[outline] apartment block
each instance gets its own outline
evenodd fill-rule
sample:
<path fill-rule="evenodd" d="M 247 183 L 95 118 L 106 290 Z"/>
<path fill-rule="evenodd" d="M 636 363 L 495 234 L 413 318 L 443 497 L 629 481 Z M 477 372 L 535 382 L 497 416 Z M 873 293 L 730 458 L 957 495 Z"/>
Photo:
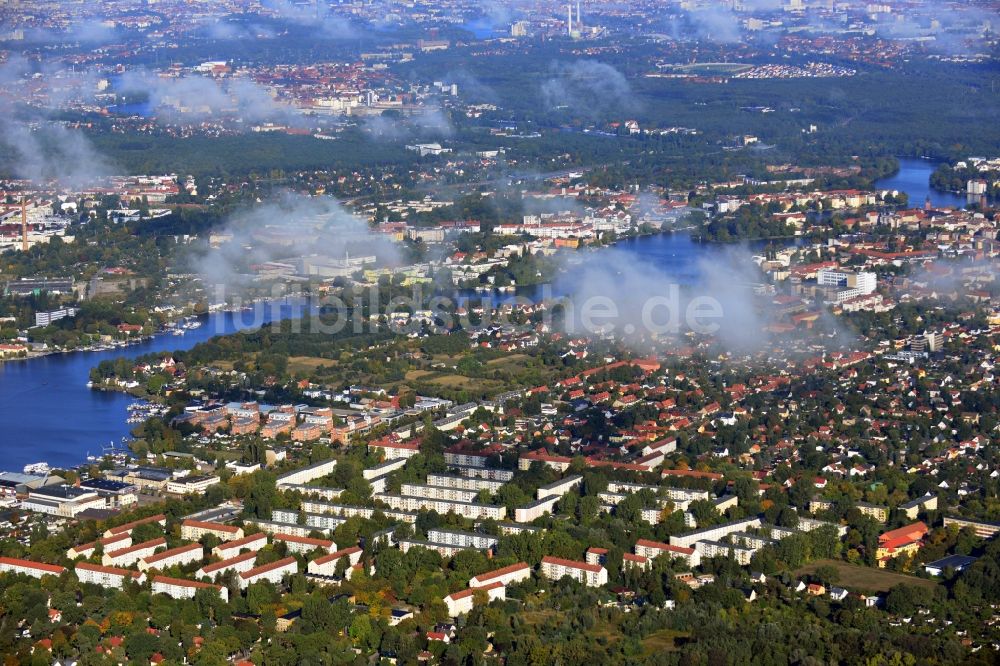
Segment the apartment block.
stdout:
<path fill-rule="evenodd" d="M 487 534 L 444 529 L 431 529 L 427 531 L 428 540 L 432 542 L 458 546 L 466 548 L 472 548 L 484 550 L 496 548 L 499 540 L 496 536 Z"/>
<path fill-rule="evenodd" d="M 314 480 L 327 476 L 332 473 L 337 463 L 336 459 L 319 462 L 281 475 L 277 479 L 276 486 L 283 489 L 286 485 L 296 485 L 307 484 Z"/>
<path fill-rule="evenodd" d="M 477 491 L 486 490 L 492 494 L 496 493 L 505 482 L 500 480 L 496 480 L 473 477 L 467 477 L 454 475 L 432 473 L 427 476 L 427 485 Z"/>
<path fill-rule="evenodd" d="M 274 543 L 283 543 L 289 553 L 306 554 L 318 549 L 331 553 L 337 550 L 336 544 L 331 540 L 321 539 L 281 533 L 277 533 L 271 536 Z"/>
<path fill-rule="evenodd" d="M 253 552 L 257 552 L 267 544 L 267 534 L 260 532 L 235 540 L 222 543 L 212 549 L 212 554 L 217 557 L 224 559 L 228 559 L 236 555 L 245 550 Z"/>
<path fill-rule="evenodd" d="M 474 600 L 477 592 L 484 592 L 489 602 L 506 599 L 506 587 L 501 583 L 496 582 L 477 588 L 470 588 L 445 596 L 444 601 L 448 609 L 449 616 L 456 617 L 467 613 L 471 611 L 474 605 Z"/>
<path fill-rule="evenodd" d="M 246 552 L 224 560 L 203 566 L 195 573 L 195 577 L 201 579 L 206 578 L 213 579 L 217 576 L 233 571 L 240 573 L 251 570 L 255 565 L 257 554 L 256 552 Z"/>
<path fill-rule="evenodd" d="M 422 497 L 433 499 L 471 503 L 477 499 L 479 491 L 473 490 L 466 490 L 457 488 L 436 486 L 408 483 L 401 484 L 400 493 L 405 496 Z"/>
<path fill-rule="evenodd" d="M 381 494 L 373 495 L 373 499 L 383 502 L 393 508 L 408 511 L 433 510 L 443 515 L 452 512 L 465 518 L 478 519 L 492 518 L 498 520 L 504 518 L 506 511 L 505 507 L 468 502 L 452 501 L 402 495 Z"/>
<path fill-rule="evenodd" d="M 75 565 L 74 572 L 80 582 L 98 585 L 105 588 L 122 589 L 126 580 L 133 580 L 141 585 L 145 580 L 145 574 L 139 571 L 113 567 L 107 567 L 86 562 L 80 562 Z"/>
<path fill-rule="evenodd" d="M 162 570 L 175 565 L 183 565 L 201 561 L 205 555 L 200 543 L 194 543 L 181 546 L 141 558 L 137 565 L 140 571 L 146 571 L 152 569 Z"/>
<path fill-rule="evenodd" d="M 99 545 L 103 553 L 112 550 L 118 550 L 132 546 L 131 533 L 122 533 L 114 536 L 107 537 L 91 542 L 72 547 L 67 550 L 67 558 L 72 559 L 81 558 L 87 558 L 94 554 Z"/>
<path fill-rule="evenodd" d="M 158 514 L 150 516 L 107 529 L 102 536 L 109 537 L 125 533 L 130 534 L 135 527 L 146 524 L 152 523 L 156 523 L 163 527 L 166 525 L 166 516 L 163 514 Z"/>
<path fill-rule="evenodd" d="M 526 563 L 520 562 L 515 564 L 488 572 L 483 573 L 472 577 L 469 582 L 469 588 L 483 587 L 498 582 L 505 586 L 526 580 L 531 577 L 531 567 Z"/>
<path fill-rule="evenodd" d="M 515 508 L 514 522 L 523 523 L 529 523 L 546 514 L 552 513 L 555 505 L 559 501 L 559 496 L 550 496 L 536 500 L 522 507 Z"/>
<path fill-rule="evenodd" d="M 759 517 L 734 521 L 677 535 L 670 536 L 669 541 L 670 545 L 688 547 L 693 547 L 697 541 L 718 541 L 735 532 L 745 531 L 752 528 L 760 528 L 762 523 Z"/>
<path fill-rule="evenodd" d="M 112 566 L 123 567 L 137 564 L 142 558 L 152 556 L 158 548 L 166 547 L 166 540 L 163 536 L 148 541 L 133 545 L 129 547 L 104 553 L 102 557 L 102 565 L 107 566 Z"/>
<path fill-rule="evenodd" d="M 181 527 L 181 537 L 188 541 L 198 541 L 204 536 L 208 534 L 214 535 L 222 541 L 238 540 L 243 539 L 244 535 L 242 528 L 220 523 L 206 522 L 188 519 L 182 522 Z"/>
<path fill-rule="evenodd" d="M 541 500 L 550 497 L 560 497 L 581 484 L 583 477 L 579 475 L 574 475 L 541 487 L 536 490 L 536 499 Z"/>
<path fill-rule="evenodd" d="M 157 575 L 152 580 L 151 589 L 154 594 L 164 594 L 175 599 L 192 599 L 199 589 L 211 589 L 216 591 L 224 601 L 228 601 L 228 591 L 225 587 L 199 581 L 181 579 Z"/>
<path fill-rule="evenodd" d="M 587 586 L 601 586 L 606 584 L 608 579 L 606 569 L 599 565 L 595 565 L 584 562 L 549 556 L 545 556 L 542 560 L 540 570 L 541 575 L 550 580 L 555 581 L 568 576 Z"/>
<path fill-rule="evenodd" d="M 0 557 L 0 573 L 15 573 L 29 576 L 40 579 L 44 576 L 49 575 L 59 576 L 66 571 L 65 567 L 16 558 L 4 557 Z"/>
<path fill-rule="evenodd" d="M 341 560 L 346 560 L 348 569 L 358 564 L 362 556 L 362 549 L 356 546 L 352 546 L 315 559 L 309 562 L 307 566 L 307 572 L 312 575 L 325 576 L 329 577 L 335 575 L 338 565 Z"/>
<path fill-rule="evenodd" d="M 636 542 L 634 549 L 635 554 L 643 556 L 651 559 L 661 556 L 683 559 L 687 565 L 693 568 L 700 565 L 700 555 L 696 549 L 688 547 L 674 546 L 666 543 L 643 539 L 641 539 Z"/>
<path fill-rule="evenodd" d="M 266 581 L 276 585 L 281 583 L 285 576 L 297 573 L 298 569 L 297 561 L 294 557 L 290 556 L 283 559 L 254 568 L 239 574 L 239 582 L 241 589 L 245 589 L 253 583 Z"/>

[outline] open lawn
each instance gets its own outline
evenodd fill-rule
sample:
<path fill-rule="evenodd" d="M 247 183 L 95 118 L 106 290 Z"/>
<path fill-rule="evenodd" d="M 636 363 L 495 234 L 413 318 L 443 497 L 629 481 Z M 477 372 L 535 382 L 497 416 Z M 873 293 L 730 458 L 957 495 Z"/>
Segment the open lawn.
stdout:
<path fill-rule="evenodd" d="M 676 650 L 678 646 L 686 642 L 689 638 L 690 634 L 685 632 L 680 632 L 670 629 L 663 629 L 653 633 L 641 640 L 644 651 L 648 654 L 659 652 Z"/>
<path fill-rule="evenodd" d="M 318 357 L 300 356 L 290 356 L 288 359 L 288 371 L 293 374 L 302 375 L 308 374 L 314 371 L 320 366 L 334 367 L 337 363 L 337 360 Z"/>
<path fill-rule="evenodd" d="M 899 584 L 907 584 L 920 587 L 933 588 L 939 584 L 935 581 L 889 571 L 854 565 L 839 561 L 827 560 L 819 560 L 796 570 L 795 574 L 799 576 L 809 573 L 813 573 L 818 567 L 831 566 L 838 571 L 839 577 L 835 584 L 852 591 L 863 591 L 884 592 Z"/>

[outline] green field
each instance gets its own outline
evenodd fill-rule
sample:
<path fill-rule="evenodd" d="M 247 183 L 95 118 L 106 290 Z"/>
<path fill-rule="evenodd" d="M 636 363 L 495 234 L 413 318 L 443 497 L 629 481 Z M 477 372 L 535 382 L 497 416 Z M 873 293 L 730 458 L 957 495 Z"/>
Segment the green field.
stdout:
<path fill-rule="evenodd" d="M 830 566 L 836 569 L 840 575 L 835 585 L 854 591 L 861 591 L 884 592 L 899 584 L 906 584 L 920 587 L 933 588 L 939 584 L 935 581 L 884 570 L 848 564 L 844 562 L 829 560 L 819 560 L 803 567 L 793 572 L 798 576 L 814 572 L 819 567 Z"/>

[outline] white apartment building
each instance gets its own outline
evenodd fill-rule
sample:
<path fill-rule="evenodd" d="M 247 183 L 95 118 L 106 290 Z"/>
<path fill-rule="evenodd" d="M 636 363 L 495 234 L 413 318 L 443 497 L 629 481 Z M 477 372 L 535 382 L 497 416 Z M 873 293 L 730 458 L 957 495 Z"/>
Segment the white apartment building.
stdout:
<path fill-rule="evenodd" d="M 114 536 L 108 537 L 84 544 L 72 547 L 67 550 L 67 558 L 71 559 L 91 557 L 94 553 L 99 545 L 104 553 L 112 550 L 118 550 L 132 546 L 131 533 L 122 533 Z"/>
<path fill-rule="evenodd" d="M 369 451 L 380 451 L 387 460 L 400 459 L 404 460 L 410 458 L 419 453 L 419 443 L 415 441 L 399 442 L 383 440 L 369 442 L 368 447 Z"/>
<path fill-rule="evenodd" d="M 195 577 L 201 579 L 205 578 L 212 579 L 221 574 L 225 574 L 231 571 L 242 573 L 251 570 L 255 565 L 257 554 L 256 552 L 246 552 L 224 560 L 203 566 L 195 573 Z"/>
<path fill-rule="evenodd" d="M 271 534 L 292 534 L 305 537 L 316 528 L 307 525 L 305 526 L 294 523 L 258 520 L 254 523 L 264 532 Z"/>
<path fill-rule="evenodd" d="M 307 572 L 312 575 L 325 576 L 334 576 L 336 572 L 339 562 L 346 559 L 348 568 L 348 571 L 359 562 L 362 556 L 362 549 L 357 546 L 352 546 L 315 559 L 309 562 L 307 566 Z"/>
<path fill-rule="evenodd" d="M 183 521 L 181 525 L 181 538 L 188 541 L 198 541 L 207 534 L 211 534 L 223 541 L 238 540 L 243 538 L 244 534 L 242 528 L 220 523 L 206 522 L 188 519 Z"/>
<path fill-rule="evenodd" d="M 643 539 L 639 539 L 636 543 L 634 547 L 635 554 L 651 559 L 661 556 L 666 556 L 672 558 L 681 558 L 692 568 L 700 565 L 700 554 L 696 549 L 688 547 L 674 546 L 666 543 Z"/>
<path fill-rule="evenodd" d="M 393 458 L 369 468 L 365 468 L 362 473 L 364 478 L 370 481 L 375 478 L 380 477 L 397 470 L 403 467 L 406 464 L 407 458 Z"/>
<path fill-rule="evenodd" d="M 29 576 L 40 579 L 46 575 L 53 575 L 58 576 L 66 571 L 65 567 L 16 558 L 4 557 L 0 557 L 0 573 L 15 573 Z"/>
<path fill-rule="evenodd" d="M 344 490 L 340 488 L 324 487 L 301 484 L 290 484 L 286 483 L 281 486 L 281 491 L 293 491 L 298 492 L 307 497 L 314 497 L 329 501 L 335 500 L 342 494 Z"/>
<path fill-rule="evenodd" d="M 506 586 L 515 583 L 528 579 L 531 575 L 531 567 L 526 563 L 521 562 L 488 572 L 476 575 L 469 579 L 469 588 L 483 587 L 498 582 Z"/>
<path fill-rule="evenodd" d="M 104 553 L 102 557 L 102 565 L 107 566 L 116 566 L 121 567 L 135 565 L 140 559 L 153 555 L 157 549 L 166 546 L 166 540 L 163 536 L 155 539 L 133 545 L 129 547 Z"/>
<path fill-rule="evenodd" d="M 467 490 L 458 488 L 407 483 L 401 484 L 400 493 L 405 496 L 422 497 L 444 500 L 470 503 L 475 501 L 478 497 L 479 491 L 475 490 Z"/>
<path fill-rule="evenodd" d="M 222 543 L 212 549 L 212 554 L 217 557 L 224 559 L 229 559 L 243 551 L 257 552 L 267 544 L 267 535 L 263 532 L 254 534 L 235 540 Z"/>
<path fill-rule="evenodd" d="M 300 469 L 283 474 L 277 478 L 276 486 L 282 490 L 285 486 L 306 484 L 312 481 L 326 476 L 332 473 L 337 463 L 336 458 L 331 460 L 319 462 Z"/>
<path fill-rule="evenodd" d="M 595 587 L 605 585 L 608 580 L 607 572 L 605 568 L 599 565 L 595 565 L 585 562 L 570 560 L 546 555 L 542 560 L 540 571 L 541 575 L 550 580 L 555 581 L 568 576 L 587 586 Z"/>
<path fill-rule="evenodd" d="M 140 571 L 147 571 L 151 569 L 161 570 L 176 565 L 183 565 L 203 560 L 204 554 L 203 549 L 200 543 L 194 543 L 181 546 L 158 553 L 141 558 L 137 565 Z"/>
<path fill-rule="evenodd" d="M 433 510 L 443 515 L 452 512 L 465 518 L 478 519 L 492 518 L 498 520 L 505 518 L 506 510 L 503 506 L 486 505 L 470 502 L 453 501 L 403 495 L 383 494 L 373 495 L 373 499 L 381 501 L 393 508 L 408 511 Z"/>
<path fill-rule="evenodd" d="M 695 547 L 703 558 L 717 557 L 721 556 L 734 558 L 740 565 L 748 566 L 756 549 L 729 543 L 714 541 L 701 540 L 695 543 Z"/>
<path fill-rule="evenodd" d="M 80 582 L 98 585 L 105 588 L 122 589 L 126 580 L 133 580 L 141 584 L 145 581 L 145 574 L 134 570 L 112 567 L 107 567 L 86 562 L 80 562 L 75 565 L 74 572 Z"/>
<path fill-rule="evenodd" d="M 471 547 L 453 544 L 439 543 L 424 540 L 412 539 L 400 539 L 397 544 L 401 551 L 405 553 L 415 547 L 420 547 L 435 551 L 445 558 L 449 558 L 453 557 L 458 553 L 464 550 L 475 550 Z"/>
<path fill-rule="evenodd" d="M 574 475 L 560 480 L 537 489 L 536 494 L 536 499 L 541 500 L 550 497 L 560 497 L 581 484 L 583 477 L 579 475 Z"/>
<path fill-rule="evenodd" d="M 477 491 L 486 490 L 492 494 L 496 493 L 505 482 L 500 480 L 496 480 L 443 474 L 432 473 L 427 476 L 427 485 Z"/>
<path fill-rule="evenodd" d="M 130 535 L 134 528 L 140 525 L 152 523 L 158 523 L 161 527 L 165 527 L 166 523 L 166 518 L 164 514 L 158 514 L 150 516 L 107 529 L 102 536 L 109 537 L 125 533 Z"/>
<path fill-rule="evenodd" d="M 459 546 L 465 548 L 472 548 L 484 550 L 493 549 L 497 546 L 499 540 L 495 536 L 487 534 L 435 528 L 427 531 L 429 541 L 437 543 Z"/>
<path fill-rule="evenodd" d="M 285 576 L 297 573 L 297 561 L 292 555 L 283 559 L 254 568 L 239 574 L 239 582 L 241 589 L 245 589 L 253 583 L 265 581 L 276 585 L 281 583 Z"/>
<path fill-rule="evenodd" d="M 753 528 L 761 528 L 761 518 L 755 517 L 735 521 L 697 530 L 683 534 L 670 536 L 669 543 L 674 546 L 693 547 L 697 541 L 718 541 L 733 533 L 744 531 Z"/>
<path fill-rule="evenodd" d="M 520 523 L 529 523 L 538 518 L 553 511 L 555 504 L 559 501 L 559 496 L 549 496 L 530 503 L 522 507 L 516 507 L 514 521 Z"/>
<path fill-rule="evenodd" d="M 88 509 L 104 509 L 107 505 L 105 498 L 99 495 L 97 491 L 70 486 L 66 484 L 54 484 L 28 490 L 28 497 L 21 502 L 21 507 L 25 510 L 67 518 L 71 518 Z"/>
<path fill-rule="evenodd" d="M 192 599 L 199 589 L 215 589 L 224 601 L 228 601 L 228 591 L 225 587 L 199 581 L 181 579 L 157 575 L 152 580 L 151 589 L 154 594 L 164 594 L 175 599 Z"/>
<path fill-rule="evenodd" d="M 664 497 L 674 502 L 681 501 L 707 500 L 711 497 L 708 491 L 674 487 L 639 484 L 616 481 L 608 482 L 607 491 L 610 493 L 627 495 L 642 490 L 649 490 L 659 497 Z"/>
<path fill-rule="evenodd" d="M 477 591 L 481 591 L 485 593 L 489 602 L 499 599 L 501 600 L 506 599 L 506 588 L 501 582 L 495 582 L 485 586 L 476 588 L 470 588 L 445 596 L 444 601 L 448 609 L 448 615 L 454 618 L 467 613 L 471 611 L 474 605 L 474 599 Z"/>
<path fill-rule="evenodd" d="M 514 476 L 514 471 L 500 468 L 468 466 L 454 464 L 449 466 L 454 471 L 459 475 L 470 478 L 478 478 L 506 482 L 512 480 Z"/>
<path fill-rule="evenodd" d="M 320 549 L 328 553 L 331 553 L 337 550 L 336 543 L 330 540 L 280 533 L 272 535 L 272 542 L 277 543 L 284 543 L 288 552 L 302 554 L 310 553 L 316 549 Z"/>

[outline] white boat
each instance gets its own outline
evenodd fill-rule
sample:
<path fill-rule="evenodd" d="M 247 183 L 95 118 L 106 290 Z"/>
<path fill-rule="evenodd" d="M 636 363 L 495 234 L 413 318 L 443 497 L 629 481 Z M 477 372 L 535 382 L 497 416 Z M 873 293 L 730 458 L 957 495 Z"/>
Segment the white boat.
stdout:
<path fill-rule="evenodd" d="M 44 475 L 48 474 L 51 468 L 46 462 L 42 462 L 25 465 L 22 471 L 26 474 L 39 475 Z"/>

